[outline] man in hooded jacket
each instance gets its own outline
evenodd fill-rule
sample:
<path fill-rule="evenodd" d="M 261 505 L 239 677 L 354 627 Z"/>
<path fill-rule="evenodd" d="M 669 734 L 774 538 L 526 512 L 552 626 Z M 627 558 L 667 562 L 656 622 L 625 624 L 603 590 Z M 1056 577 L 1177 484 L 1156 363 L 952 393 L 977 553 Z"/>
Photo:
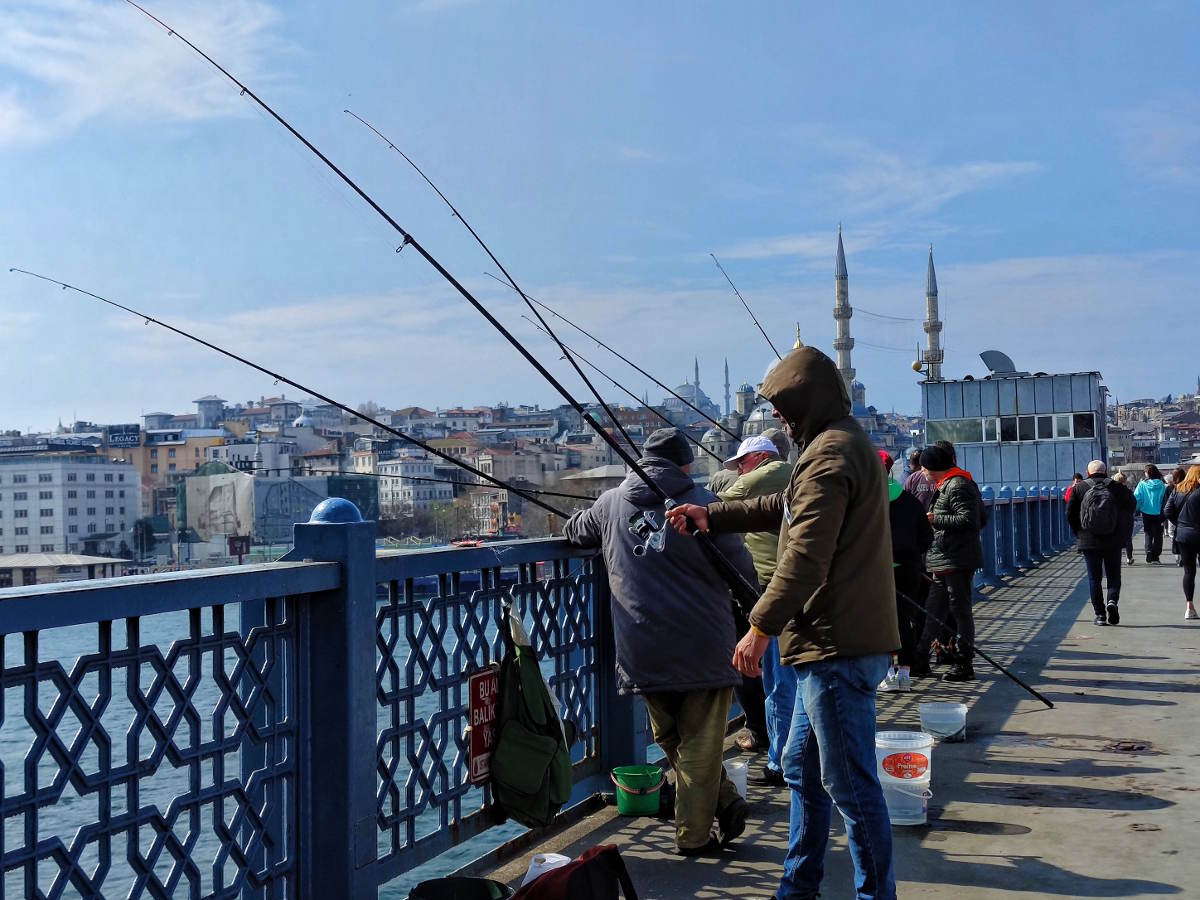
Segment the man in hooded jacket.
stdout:
<path fill-rule="evenodd" d="M 875 688 L 888 670 L 889 654 L 900 646 L 894 590 L 886 478 L 869 437 L 853 417 L 846 383 L 832 361 L 813 347 L 793 350 L 769 372 L 760 390 L 787 428 L 800 454 L 786 491 L 750 500 L 678 506 L 668 514 L 678 530 L 686 531 L 686 519 L 715 534 L 780 528 L 778 565 L 749 618 L 754 628 L 739 644 L 733 660 L 742 672 L 757 673 L 770 636 L 778 636 L 782 663 L 796 667 L 799 692 L 783 761 L 784 778 L 791 789 L 790 839 L 777 899 L 813 898 L 819 890 L 834 803 L 845 821 L 859 898 L 895 899 L 891 828 L 877 772 L 875 749 Z"/>
<path fill-rule="evenodd" d="M 667 529 L 665 550 L 636 557 L 633 549 L 641 540 L 629 530 L 630 517 L 649 509 L 663 522 L 664 508 L 657 495 L 632 471 L 619 487 L 604 492 L 591 507 L 572 516 L 564 526 L 564 536 L 575 545 L 601 548 L 610 582 L 618 691 L 642 695 L 649 715 L 654 738 L 676 771 L 676 849 L 683 856 L 713 852 L 743 833 L 749 808 L 725 774 L 721 756 L 734 686 L 741 678 L 730 662 L 736 638 L 730 589 L 697 545 Z M 639 466 L 670 498 L 687 503 L 715 501 L 714 494 L 695 485 L 687 471 L 693 460 L 691 447 L 677 428 L 664 428 L 653 432 L 644 444 Z M 715 540 L 718 549 L 753 583 L 757 578 L 751 557 L 740 537 L 731 535 Z M 719 825 L 719 836 L 712 835 L 714 817 Z"/>

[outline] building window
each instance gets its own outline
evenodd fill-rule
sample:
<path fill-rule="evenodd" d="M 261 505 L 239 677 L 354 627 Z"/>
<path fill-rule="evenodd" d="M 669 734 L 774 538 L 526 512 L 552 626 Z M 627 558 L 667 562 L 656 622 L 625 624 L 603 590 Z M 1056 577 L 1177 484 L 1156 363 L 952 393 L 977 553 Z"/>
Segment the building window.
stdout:
<path fill-rule="evenodd" d="M 71 482 L 77 482 L 77 473 L 71 473 L 67 473 L 66 481 Z"/>
<path fill-rule="evenodd" d="M 27 476 L 23 474 L 17 474 L 13 476 L 13 484 L 22 484 L 27 482 Z"/>
<path fill-rule="evenodd" d="M 39 512 L 40 512 L 40 517 L 51 517 L 55 514 L 53 508 L 41 508 Z"/>
<path fill-rule="evenodd" d="M 168 458 L 172 459 L 176 457 L 176 448 L 169 448 L 168 453 Z"/>
<path fill-rule="evenodd" d="M 91 482 L 95 482 L 95 473 L 85 473 L 85 481 Z"/>
<path fill-rule="evenodd" d="M 28 535 L 28 526 L 17 526 L 15 529 L 15 534 L 19 536 Z"/>
<path fill-rule="evenodd" d="M 96 516 L 96 507 L 88 507 L 85 513 L 89 516 Z"/>
<path fill-rule="evenodd" d="M 104 482 L 113 482 L 114 478 L 113 473 L 106 473 L 104 476 Z"/>
<path fill-rule="evenodd" d="M 119 482 L 123 482 L 125 481 L 125 477 L 124 473 L 119 473 L 118 476 L 118 480 Z"/>
<path fill-rule="evenodd" d="M 41 544 L 40 547 L 42 553 L 50 553 L 54 552 L 55 548 L 55 544 Z"/>
<path fill-rule="evenodd" d="M 68 526 L 68 534 L 76 534 L 78 531 L 78 526 L 73 524 Z"/>
<path fill-rule="evenodd" d="M 88 528 L 88 533 L 95 533 L 97 529 L 96 523 L 89 523 Z"/>
<path fill-rule="evenodd" d="M 1054 420 L 1053 416 L 1037 416 L 1037 437 L 1041 440 L 1050 440 L 1055 438 Z"/>
<path fill-rule="evenodd" d="M 1018 441 L 1036 441 L 1035 416 L 1018 416 Z"/>
<path fill-rule="evenodd" d="M 17 544 L 14 549 L 16 553 L 26 553 L 30 551 L 28 545 L 22 544 Z M 27 584 L 36 583 L 36 573 L 30 581 L 26 581 Z M 28 572 L 35 570 L 24 570 Z"/>
<path fill-rule="evenodd" d="M 176 464 L 174 463 L 170 463 L 168 468 L 169 472 L 173 472 L 176 471 Z"/>
<path fill-rule="evenodd" d="M 53 499 L 53 491 L 39 491 L 39 500 L 48 500 Z"/>
<path fill-rule="evenodd" d="M 153 474 L 157 474 L 158 472 L 158 465 L 156 464 L 152 464 L 151 467 L 151 473 Z"/>
<path fill-rule="evenodd" d="M 40 527 L 40 534 L 46 535 L 54 533 L 54 529 L 53 525 L 44 525 Z"/>
<path fill-rule="evenodd" d="M 122 489 L 118 491 L 118 496 L 123 499 L 125 496 L 125 491 Z"/>
<path fill-rule="evenodd" d="M 150 459 L 157 459 L 158 455 L 158 451 L 156 447 L 150 451 Z"/>
<path fill-rule="evenodd" d="M 106 515 L 113 515 L 114 513 L 114 507 L 109 506 L 111 507 L 106 507 Z"/>
<path fill-rule="evenodd" d="M 96 496 L 96 492 L 93 488 L 86 491 L 86 498 L 90 499 L 94 499 Z"/>
<path fill-rule="evenodd" d="M 77 491 L 73 489 L 67 491 L 67 499 L 77 499 Z"/>
<path fill-rule="evenodd" d="M 1073 415 L 1073 435 L 1075 439 L 1090 438 L 1095 438 L 1095 418 L 1093 413 L 1077 413 Z"/>
<path fill-rule="evenodd" d="M 19 509 L 14 511 L 14 518 L 28 518 L 28 511 L 23 509 Z"/>
<path fill-rule="evenodd" d="M 78 513 L 78 507 L 69 507 L 67 510 L 67 516 L 76 516 Z"/>
<path fill-rule="evenodd" d="M 105 490 L 105 499 L 112 499 L 114 496 L 114 490 Z"/>
<path fill-rule="evenodd" d="M 14 492 L 13 497 L 13 501 L 23 501 L 27 499 L 27 492 Z"/>
<path fill-rule="evenodd" d="M 50 483 L 54 480 L 52 474 L 46 473 L 39 473 L 38 478 L 39 483 Z"/>

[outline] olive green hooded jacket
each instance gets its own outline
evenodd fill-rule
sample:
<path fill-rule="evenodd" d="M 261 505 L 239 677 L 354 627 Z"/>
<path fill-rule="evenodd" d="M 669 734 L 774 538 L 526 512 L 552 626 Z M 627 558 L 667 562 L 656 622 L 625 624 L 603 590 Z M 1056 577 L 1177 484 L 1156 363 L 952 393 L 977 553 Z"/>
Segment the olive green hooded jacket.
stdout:
<path fill-rule="evenodd" d="M 767 635 L 778 635 L 783 663 L 798 665 L 836 657 L 850 657 L 889 652 L 899 647 L 886 477 L 877 453 L 865 431 L 850 414 L 851 405 L 845 383 L 831 359 L 812 347 L 792 351 L 768 373 L 760 392 L 787 421 L 800 455 L 785 491 L 749 500 L 713 503 L 708 506 L 710 528 L 714 533 L 780 530 L 777 569 L 750 615 L 751 624 Z"/>

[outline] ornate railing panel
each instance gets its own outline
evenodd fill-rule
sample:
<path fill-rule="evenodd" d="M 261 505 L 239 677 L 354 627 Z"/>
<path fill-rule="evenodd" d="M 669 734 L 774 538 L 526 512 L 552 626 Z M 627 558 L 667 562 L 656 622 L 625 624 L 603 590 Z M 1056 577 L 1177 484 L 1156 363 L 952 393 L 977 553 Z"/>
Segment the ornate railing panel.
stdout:
<path fill-rule="evenodd" d="M 474 787 L 468 782 L 467 683 L 469 674 L 502 658 L 502 641 L 498 627 L 504 604 L 511 604 L 521 617 L 564 718 L 575 722 L 581 740 L 576 746 L 577 776 L 597 771 L 598 742 L 596 597 L 607 586 L 598 556 L 568 548 L 564 542 L 546 540 L 492 545 L 470 550 L 380 554 L 376 565 L 382 599 L 377 611 L 378 767 L 378 857 L 380 883 L 494 824 L 487 814 L 488 789 Z"/>
<path fill-rule="evenodd" d="M 227 573 L 154 576 L 0 591 L 0 764 L 3 897 L 295 897 L 297 854 L 297 596 L 302 590 L 327 590 L 337 584 L 337 565 L 248 566 L 237 579 Z"/>

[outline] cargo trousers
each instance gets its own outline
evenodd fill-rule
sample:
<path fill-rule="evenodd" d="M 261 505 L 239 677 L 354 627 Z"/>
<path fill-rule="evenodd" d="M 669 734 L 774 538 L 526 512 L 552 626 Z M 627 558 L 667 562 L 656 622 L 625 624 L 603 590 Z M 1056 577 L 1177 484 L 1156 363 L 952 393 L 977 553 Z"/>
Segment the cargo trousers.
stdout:
<path fill-rule="evenodd" d="M 701 847 L 709 841 L 716 816 L 740 797 L 725 772 L 723 764 L 724 741 L 733 694 L 733 687 L 717 689 L 648 693 L 643 695 L 655 741 L 662 750 L 676 773 L 676 846 L 680 849 Z"/>

